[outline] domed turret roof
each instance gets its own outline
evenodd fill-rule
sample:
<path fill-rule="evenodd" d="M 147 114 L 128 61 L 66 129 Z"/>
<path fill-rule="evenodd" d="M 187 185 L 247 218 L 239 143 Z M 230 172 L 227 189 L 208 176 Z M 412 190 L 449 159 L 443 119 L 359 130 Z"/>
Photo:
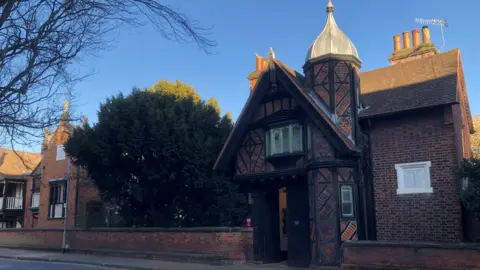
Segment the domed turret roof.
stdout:
<path fill-rule="evenodd" d="M 327 8 L 327 20 L 324 28 L 320 35 L 316 39 L 310 47 L 306 56 L 306 62 L 315 58 L 330 54 L 353 56 L 359 60 L 358 53 L 354 45 L 350 40 L 340 29 L 336 23 L 333 15 L 334 11 L 334 7 L 331 0 L 328 1 Z"/>

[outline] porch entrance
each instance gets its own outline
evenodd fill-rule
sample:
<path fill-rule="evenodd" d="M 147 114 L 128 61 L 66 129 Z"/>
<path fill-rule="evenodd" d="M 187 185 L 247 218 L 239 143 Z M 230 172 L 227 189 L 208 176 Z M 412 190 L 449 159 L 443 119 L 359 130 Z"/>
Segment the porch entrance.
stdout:
<path fill-rule="evenodd" d="M 309 218 L 308 187 L 306 179 L 298 178 L 287 183 L 282 187 L 266 187 L 254 193 L 253 194 L 253 203 L 252 212 L 253 216 L 254 258 L 255 261 L 260 261 L 267 264 L 272 263 L 276 263 L 287 260 L 288 266 L 297 267 L 309 267 L 310 263 Z"/>

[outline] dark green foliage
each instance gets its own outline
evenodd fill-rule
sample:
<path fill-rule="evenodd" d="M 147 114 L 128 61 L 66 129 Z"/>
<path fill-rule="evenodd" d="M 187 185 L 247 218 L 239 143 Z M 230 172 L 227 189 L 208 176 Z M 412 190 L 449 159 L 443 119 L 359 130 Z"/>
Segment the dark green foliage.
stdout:
<path fill-rule="evenodd" d="M 476 158 L 471 159 L 465 160 L 460 163 L 457 173 L 462 180 L 466 177 L 468 180 L 468 184 L 462 192 L 461 198 L 462 202 L 466 209 L 472 212 L 480 219 L 480 159 Z"/>
<path fill-rule="evenodd" d="M 64 148 L 73 157 L 77 165 L 86 167 L 90 175 L 106 199 L 119 206 L 120 214 L 128 225 L 172 227 L 185 226 L 235 226 L 241 224 L 246 213 L 245 196 L 238 193 L 236 186 L 224 178 L 212 178 L 212 168 L 217 156 L 232 128 L 232 120 L 226 116 L 220 117 L 216 109 L 193 97 L 181 98 L 163 91 L 145 91 L 135 90 L 128 96 L 119 95 L 110 99 L 102 105 L 98 114 L 98 123 L 92 127 L 88 125 L 76 129 Z"/>

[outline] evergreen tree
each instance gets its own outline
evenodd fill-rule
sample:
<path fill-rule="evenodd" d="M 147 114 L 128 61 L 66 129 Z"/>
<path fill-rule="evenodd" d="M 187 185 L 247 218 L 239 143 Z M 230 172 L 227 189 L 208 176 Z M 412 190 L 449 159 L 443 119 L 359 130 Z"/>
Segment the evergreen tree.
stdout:
<path fill-rule="evenodd" d="M 474 157 L 480 158 L 480 115 L 477 115 L 473 116 L 473 122 L 475 133 L 471 135 L 471 142 L 472 152 Z"/>
<path fill-rule="evenodd" d="M 220 117 L 217 109 L 200 100 L 200 96 L 189 86 L 178 81 L 173 85 L 165 81 L 161 81 L 147 91 L 135 90 L 128 96 L 120 95 L 111 98 L 101 105 L 98 115 L 98 123 L 92 126 L 86 125 L 75 130 L 65 146 L 66 152 L 73 157 L 76 165 L 84 166 L 106 199 L 115 202 L 120 208 L 121 215 L 129 225 L 170 227 L 187 226 L 233 226 L 241 224 L 246 213 L 245 196 L 239 193 L 235 185 L 222 178 L 212 178 L 212 167 L 234 124 L 228 116 Z"/>
<path fill-rule="evenodd" d="M 158 92 L 175 96 L 176 99 L 184 99 L 191 98 L 196 103 L 201 101 L 201 97 L 195 90 L 192 86 L 186 84 L 178 80 L 173 83 L 166 80 L 160 80 L 147 90 L 153 92 Z"/>
<path fill-rule="evenodd" d="M 473 159 L 463 160 L 460 164 L 457 173 L 464 183 L 462 192 L 461 197 L 462 202 L 466 209 L 472 212 L 480 219 L 480 159 L 476 158 L 471 158 Z"/>

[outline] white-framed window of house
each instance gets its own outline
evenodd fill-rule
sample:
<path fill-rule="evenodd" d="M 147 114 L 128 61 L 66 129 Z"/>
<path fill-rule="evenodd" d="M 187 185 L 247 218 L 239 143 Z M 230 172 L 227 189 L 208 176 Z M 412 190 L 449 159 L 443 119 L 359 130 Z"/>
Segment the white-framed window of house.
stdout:
<path fill-rule="evenodd" d="M 351 185 L 341 185 L 340 188 L 341 209 L 342 218 L 343 217 L 353 217 L 354 215 L 354 203 L 353 190 L 353 186 Z"/>
<path fill-rule="evenodd" d="M 397 194 L 403 194 L 426 193 L 433 193 L 433 189 L 431 185 L 430 172 L 431 163 L 429 160 L 425 162 L 418 162 L 410 163 L 396 164 L 395 167 L 397 175 L 397 179 L 398 185 Z"/>
<path fill-rule="evenodd" d="M 64 218 L 65 216 L 66 193 L 66 181 L 62 179 L 51 179 L 50 182 L 50 188 L 49 211 L 49 219 L 55 219 Z"/>
<path fill-rule="evenodd" d="M 64 149 L 64 145 L 57 145 L 56 158 L 57 161 L 64 160 L 65 160 L 66 156 Z"/>

